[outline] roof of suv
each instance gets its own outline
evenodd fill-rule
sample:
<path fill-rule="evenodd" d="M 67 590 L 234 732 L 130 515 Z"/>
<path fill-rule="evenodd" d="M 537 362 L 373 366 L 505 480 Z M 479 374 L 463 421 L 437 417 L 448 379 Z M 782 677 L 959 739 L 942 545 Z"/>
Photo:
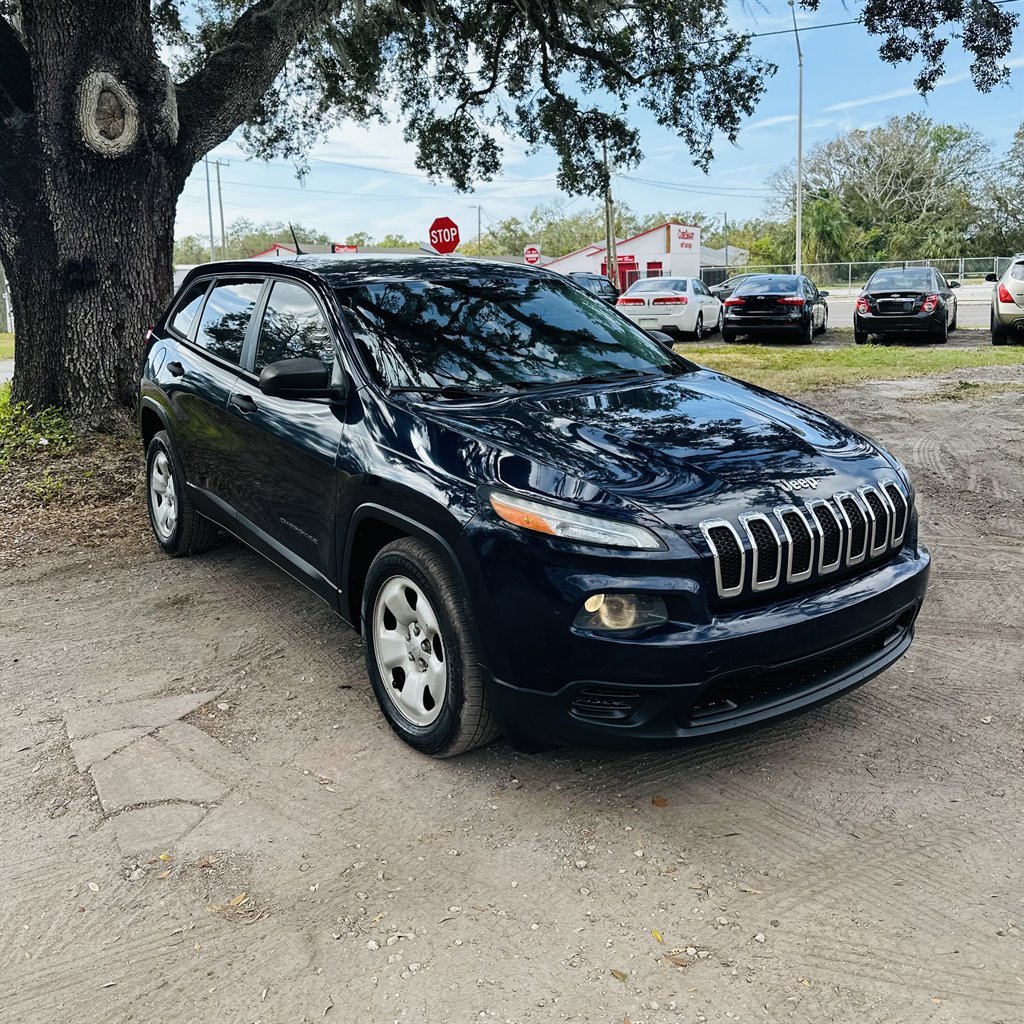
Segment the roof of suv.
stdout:
<path fill-rule="evenodd" d="M 251 260 L 217 261 L 201 265 L 193 271 L 193 275 L 232 272 L 258 273 L 268 266 L 295 269 L 325 278 L 332 286 L 342 286 L 374 279 L 395 280 L 428 280 L 470 274 L 477 277 L 504 278 L 526 274 L 550 276 L 551 272 L 529 266 L 449 256 L 394 254 L 358 254 L 312 254 Z"/>

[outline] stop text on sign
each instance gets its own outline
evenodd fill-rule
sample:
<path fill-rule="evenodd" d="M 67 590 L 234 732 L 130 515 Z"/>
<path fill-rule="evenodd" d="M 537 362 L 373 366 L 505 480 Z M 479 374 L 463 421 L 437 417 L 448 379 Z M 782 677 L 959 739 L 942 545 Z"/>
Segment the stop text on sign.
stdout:
<path fill-rule="evenodd" d="M 460 239 L 458 226 L 448 217 L 439 217 L 431 224 L 428 235 L 430 244 L 434 249 L 443 254 L 450 254 L 458 246 Z"/>

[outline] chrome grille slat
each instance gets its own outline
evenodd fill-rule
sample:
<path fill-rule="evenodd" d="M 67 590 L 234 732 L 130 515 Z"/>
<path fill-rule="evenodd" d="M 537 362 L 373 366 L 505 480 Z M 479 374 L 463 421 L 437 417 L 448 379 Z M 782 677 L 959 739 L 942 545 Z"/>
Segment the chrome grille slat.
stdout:
<path fill-rule="evenodd" d="M 740 521 L 750 542 L 752 553 L 751 587 L 755 592 L 774 588 L 780 582 L 782 569 L 782 543 L 778 533 L 767 515 L 760 512 L 741 516 Z M 768 531 L 773 546 L 770 554 L 766 542 L 770 538 L 764 535 L 764 530 Z M 769 558 L 771 563 L 770 571 L 766 573 L 765 568 L 769 563 Z"/>
<path fill-rule="evenodd" d="M 911 497 L 895 479 L 885 479 L 878 484 L 861 487 L 855 492 L 838 492 L 830 498 L 812 500 L 805 505 L 789 504 L 775 507 L 770 514 L 756 512 L 739 515 L 739 530 L 728 519 L 713 519 L 699 524 L 714 561 L 717 596 L 727 598 L 772 590 L 783 583 L 792 584 L 827 575 L 898 550 L 905 540 L 912 512 Z"/>

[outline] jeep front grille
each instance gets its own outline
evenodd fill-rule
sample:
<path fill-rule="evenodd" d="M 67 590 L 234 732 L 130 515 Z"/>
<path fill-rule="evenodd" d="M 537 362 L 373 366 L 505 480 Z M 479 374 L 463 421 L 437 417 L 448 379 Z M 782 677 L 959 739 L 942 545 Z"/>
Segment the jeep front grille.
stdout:
<path fill-rule="evenodd" d="M 739 531 L 726 519 L 704 521 L 699 525 L 714 560 L 716 592 L 720 598 L 734 598 L 747 593 L 768 591 L 784 583 L 800 583 L 816 575 L 820 577 L 887 555 L 903 546 L 910 515 L 910 501 L 901 484 L 888 479 L 877 486 L 860 487 L 856 493 L 840 492 L 828 500 L 815 500 L 802 507 L 793 504 L 776 507 L 771 514 L 754 513 L 741 516 Z"/>

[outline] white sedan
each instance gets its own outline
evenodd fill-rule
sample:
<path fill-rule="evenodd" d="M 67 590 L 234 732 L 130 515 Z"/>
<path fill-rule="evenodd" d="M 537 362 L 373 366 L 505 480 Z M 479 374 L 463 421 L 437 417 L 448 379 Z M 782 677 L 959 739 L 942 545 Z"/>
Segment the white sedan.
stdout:
<path fill-rule="evenodd" d="M 679 277 L 641 278 L 617 299 L 616 307 L 633 322 L 646 329 L 688 334 L 699 340 L 706 334 L 720 331 L 723 323 L 723 310 L 721 301 L 714 297 L 699 278 Z"/>

